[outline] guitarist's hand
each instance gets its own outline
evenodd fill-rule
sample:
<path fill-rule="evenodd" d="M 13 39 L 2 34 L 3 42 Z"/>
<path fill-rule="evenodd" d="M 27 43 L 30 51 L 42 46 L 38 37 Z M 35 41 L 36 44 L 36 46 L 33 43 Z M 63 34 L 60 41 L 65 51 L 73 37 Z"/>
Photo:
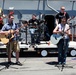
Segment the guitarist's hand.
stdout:
<path fill-rule="evenodd" d="M 19 30 L 18 29 L 14 31 L 16 32 L 14 33 L 19 34 Z"/>
<path fill-rule="evenodd" d="M 63 31 L 59 31 L 57 32 L 63 36 L 64 34 L 64 32 Z"/>
<path fill-rule="evenodd" d="M 72 34 L 67 31 L 65 31 L 63 32 L 69 35 L 70 35 Z"/>
<path fill-rule="evenodd" d="M 5 34 L 5 32 L 3 31 L 1 31 L 0 34 Z"/>
<path fill-rule="evenodd" d="M 63 31 L 57 31 L 57 33 L 63 34 Z"/>
<path fill-rule="evenodd" d="M 0 34 L 4 35 L 8 35 L 9 33 L 9 31 L 1 31 Z"/>

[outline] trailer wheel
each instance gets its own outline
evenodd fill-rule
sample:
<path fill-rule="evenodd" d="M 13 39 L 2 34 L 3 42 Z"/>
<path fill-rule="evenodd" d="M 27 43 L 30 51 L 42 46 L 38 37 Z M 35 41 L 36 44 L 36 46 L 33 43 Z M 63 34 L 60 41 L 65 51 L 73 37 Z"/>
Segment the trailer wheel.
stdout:
<path fill-rule="evenodd" d="M 76 50 L 74 49 L 70 51 L 70 55 L 72 56 L 76 56 Z"/>
<path fill-rule="evenodd" d="M 41 52 L 41 56 L 45 57 L 45 56 L 49 55 L 48 54 L 47 50 L 42 50 Z"/>

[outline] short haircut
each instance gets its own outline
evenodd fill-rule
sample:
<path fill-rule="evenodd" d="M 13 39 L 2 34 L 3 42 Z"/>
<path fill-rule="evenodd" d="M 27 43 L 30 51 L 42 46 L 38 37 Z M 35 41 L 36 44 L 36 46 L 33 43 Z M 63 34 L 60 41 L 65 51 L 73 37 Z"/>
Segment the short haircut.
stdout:
<path fill-rule="evenodd" d="M 13 14 L 9 15 L 8 14 L 8 18 L 12 18 L 10 17 L 13 16 Z"/>
<path fill-rule="evenodd" d="M 32 15 L 36 17 L 38 15 L 34 14 Z"/>
<path fill-rule="evenodd" d="M 26 20 L 22 20 L 22 24 L 27 24 L 28 22 Z"/>

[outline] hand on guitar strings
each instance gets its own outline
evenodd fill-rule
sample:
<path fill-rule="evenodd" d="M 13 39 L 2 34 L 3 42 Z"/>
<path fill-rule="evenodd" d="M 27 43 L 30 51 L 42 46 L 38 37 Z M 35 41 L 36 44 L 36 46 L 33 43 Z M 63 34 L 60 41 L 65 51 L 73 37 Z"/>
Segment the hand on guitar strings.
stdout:
<path fill-rule="evenodd" d="M 1 31 L 0 34 L 5 34 L 5 32 L 3 31 Z"/>
<path fill-rule="evenodd" d="M 19 30 L 17 28 L 15 31 L 15 34 L 19 34 Z"/>
<path fill-rule="evenodd" d="M 68 31 L 69 30 L 64 31 L 56 31 L 62 35 L 66 34 L 70 35 Z"/>

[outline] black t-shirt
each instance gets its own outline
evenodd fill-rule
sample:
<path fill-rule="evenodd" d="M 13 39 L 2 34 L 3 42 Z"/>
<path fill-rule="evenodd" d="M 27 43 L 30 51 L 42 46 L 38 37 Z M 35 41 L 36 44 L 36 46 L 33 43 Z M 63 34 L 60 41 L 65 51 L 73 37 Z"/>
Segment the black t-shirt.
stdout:
<path fill-rule="evenodd" d="M 30 19 L 29 22 L 29 26 L 38 26 L 39 24 L 39 20 L 38 19 L 32 20 L 34 19 Z"/>
<path fill-rule="evenodd" d="M 68 18 L 69 20 L 69 14 L 67 12 L 61 13 L 61 12 L 56 15 L 56 19 L 59 19 L 59 23 L 61 23 L 61 18 L 65 16 L 67 20 Z"/>

